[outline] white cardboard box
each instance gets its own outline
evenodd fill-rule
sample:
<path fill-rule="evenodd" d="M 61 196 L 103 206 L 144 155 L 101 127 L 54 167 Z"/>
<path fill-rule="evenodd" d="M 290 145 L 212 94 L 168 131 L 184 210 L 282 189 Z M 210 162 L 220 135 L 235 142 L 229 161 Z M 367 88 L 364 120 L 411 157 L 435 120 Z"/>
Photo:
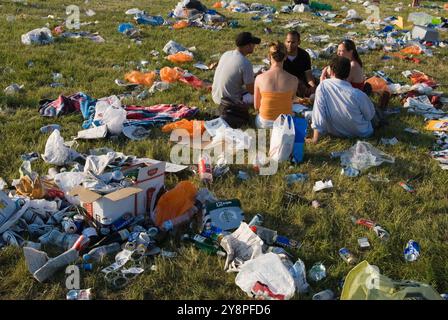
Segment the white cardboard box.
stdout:
<path fill-rule="evenodd" d="M 98 194 L 97 192 L 89 190 L 83 187 L 76 187 L 70 191 L 70 195 L 79 197 L 81 204 L 86 210 L 89 217 L 102 225 L 111 225 L 128 212 L 133 216 L 149 214 L 154 210 L 157 197 L 161 189 L 164 185 L 165 163 L 160 161 L 160 163 L 150 164 L 143 163 L 125 168 L 121 171 L 126 175 L 133 171 L 136 178 L 134 186 L 121 189 L 105 195 Z"/>

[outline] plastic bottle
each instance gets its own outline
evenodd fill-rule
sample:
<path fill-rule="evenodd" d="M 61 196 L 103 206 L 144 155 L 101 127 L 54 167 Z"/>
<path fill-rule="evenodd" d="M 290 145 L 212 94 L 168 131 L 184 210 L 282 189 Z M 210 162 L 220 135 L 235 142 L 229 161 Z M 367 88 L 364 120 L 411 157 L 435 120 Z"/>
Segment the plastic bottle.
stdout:
<path fill-rule="evenodd" d="M 325 278 L 326 276 L 326 269 L 324 265 L 320 262 L 313 265 L 309 272 L 309 277 L 314 281 L 319 281 Z"/>
<path fill-rule="evenodd" d="M 209 156 L 210 155 L 204 154 L 200 157 L 198 165 L 198 170 L 201 181 L 206 184 L 211 184 L 213 180 L 213 173 L 211 161 L 211 160 Z"/>
<path fill-rule="evenodd" d="M 46 134 L 46 133 L 50 133 L 57 129 L 57 130 L 61 130 L 61 126 L 57 124 L 51 124 L 40 128 L 40 132 Z"/>
<path fill-rule="evenodd" d="M 197 248 L 209 254 L 216 254 L 221 256 L 225 256 L 226 254 L 222 251 L 219 248 L 211 239 L 208 239 L 200 235 L 196 234 L 192 235 L 186 234 L 182 237 L 182 240 L 187 241 L 194 243 Z"/>
<path fill-rule="evenodd" d="M 102 245 L 110 244 L 115 242 L 122 243 L 127 240 L 130 234 L 130 232 L 126 229 L 124 229 L 117 232 L 112 233 L 107 236 L 100 241 L 95 245 L 95 247 L 104 246 Z"/>
<path fill-rule="evenodd" d="M 353 264 L 356 263 L 356 259 L 352 253 L 346 248 L 342 248 L 339 250 L 339 254 L 342 259 L 347 263 L 349 264 Z"/>
<path fill-rule="evenodd" d="M 305 266 L 303 261 L 299 258 L 295 263 L 290 270 L 294 280 L 296 286 L 296 290 L 300 293 L 307 293 L 309 290 L 309 284 L 307 283 L 306 276 Z"/>
<path fill-rule="evenodd" d="M 334 294 L 332 290 L 326 289 L 328 290 L 325 290 L 315 294 L 312 299 L 313 300 L 333 300 L 334 298 Z"/>
<path fill-rule="evenodd" d="M 92 261 L 100 261 L 107 255 L 115 253 L 119 251 L 120 251 L 121 247 L 119 243 L 115 242 L 110 244 L 98 247 L 91 250 L 86 254 L 83 255 L 83 261 L 87 262 Z"/>
<path fill-rule="evenodd" d="M 263 223 L 264 219 L 262 215 L 263 214 L 257 214 L 255 215 L 248 224 L 249 227 L 254 226 L 261 226 Z"/>

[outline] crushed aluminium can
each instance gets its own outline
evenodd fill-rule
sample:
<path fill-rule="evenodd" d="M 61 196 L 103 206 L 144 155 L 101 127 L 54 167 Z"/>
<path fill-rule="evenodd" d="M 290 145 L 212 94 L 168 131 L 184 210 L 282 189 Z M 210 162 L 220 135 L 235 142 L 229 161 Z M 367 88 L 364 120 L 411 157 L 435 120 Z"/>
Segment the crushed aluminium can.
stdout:
<path fill-rule="evenodd" d="M 407 262 L 412 262 L 417 260 L 420 254 L 420 246 L 417 242 L 413 240 L 409 240 L 404 251 L 404 257 Z"/>
<path fill-rule="evenodd" d="M 407 184 L 404 182 L 399 182 L 399 185 L 406 191 L 410 193 L 414 193 L 415 191 L 415 189 L 411 186 Z"/>

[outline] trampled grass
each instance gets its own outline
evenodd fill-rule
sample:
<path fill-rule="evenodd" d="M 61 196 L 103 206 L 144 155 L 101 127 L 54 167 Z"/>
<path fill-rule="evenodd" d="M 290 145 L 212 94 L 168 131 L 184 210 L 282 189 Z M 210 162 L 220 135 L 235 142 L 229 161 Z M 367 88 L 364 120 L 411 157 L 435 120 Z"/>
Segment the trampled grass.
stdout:
<path fill-rule="evenodd" d="M 316 262 L 322 261 L 327 268 L 328 277 L 317 283 L 311 283 L 313 293 L 329 288 L 340 294 L 339 283 L 351 268 L 338 257 L 338 249 L 348 247 L 357 257 L 379 267 L 382 273 L 396 280 L 409 279 L 428 283 L 441 293 L 448 291 L 448 202 L 447 191 L 448 175 L 428 155 L 434 139 L 424 128 L 423 117 L 402 113 L 389 117 L 389 125 L 375 133 L 369 142 L 376 146 L 381 137 L 397 137 L 400 142 L 394 146 L 379 146 L 383 150 L 396 158 L 396 162 L 372 168 L 357 178 L 341 177 L 339 160 L 330 159 L 329 152 L 348 149 L 356 140 L 325 138 L 316 146 L 306 146 L 305 162 L 295 167 L 283 163 L 276 175 L 265 177 L 253 175 L 250 180 L 241 182 L 236 177 L 239 168 L 250 172 L 249 168 L 234 166 L 231 174 L 214 182 L 211 190 L 221 199 L 239 198 L 248 219 L 258 212 L 264 213 L 266 226 L 303 243 L 302 248 L 293 254 L 304 261 L 308 269 Z M 197 46 L 196 61 L 213 62 L 211 56 L 233 48 L 233 39 L 238 32 L 248 30 L 261 37 L 263 45 L 273 40 L 283 40 L 286 30 L 281 27 L 291 20 L 299 19 L 311 25 L 302 30 L 302 47 L 316 49 L 325 46 L 307 42 L 309 35 L 330 34 L 332 42 L 338 43 L 346 32 L 357 31 L 361 40 L 370 30 L 359 24 L 353 30 L 330 27 L 310 13 L 277 15 L 272 24 L 251 20 L 249 15 L 219 9 L 229 18 L 238 20 L 240 28 L 211 31 L 194 28 L 171 30 L 167 27 L 142 27 L 143 43 L 140 47 L 117 31 L 118 24 L 132 20 L 123 12 L 135 6 L 152 14 L 166 16 L 178 1 L 173 0 L 93 1 L 27 1 L 28 5 L 7 0 L 0 3 L 0 89 L 17 82 L 26 86 L 24 92 L 14 97 L 5 96 L 0 91 L 0 176 L 9 182 L 19 176 L 20 155 L 34 151 L 43 153 L 47 136 L 39 132 L 40 127 L 53 123 L 61 123 L 63 136 L 67 141 L 81 129 L 82 115 L 74 114 L 54 119 L 41 117 L 38 112 L 38 100 L 81 91 L 96 98 L 122 93 L 123 89 L 114 85 L 114 79 L 123 77 L 140 60 L 150 60 L 149 70 L 173 65 L 161 57 L 155 61 L 149 53 L 153 49 L 160 51 L 170 38 L 188 47 Z M 198 251 L 190 246 L 168 240 L 164 246 L 178 251 L 178 257 L 171 260 L 159 257 L 147 263 L 145 273 L 134 280 L 123 290 L 113 291 L 108 289 L 97 265 L 94 271 L 82 273 L 81 288 L 93 288 L 98 299 L 244 299 L 248 296 L 234 284 L 235 274 L 223 272 L 224 260 Z M 0 252 L 0 299 L 64 299 L 66 292 L 64 271 L 60 272 L 51 282 L 39 284 L 27 270 L 22 250 L 9 247 Z M 48 14 L 64 20 L 66 4 L 80 5 L 82 22 L 98 20 L 99 24 L 86 26 L 80 30 L 98 32 L 107 42 L 98 44 L 86 39 L 59 40 L 48 46 L 26 46 L 21 44 L 20 35 L 49 23 L 54 26 L 58 20 L 48 19 Z M 438 90 L 447 92 L 447 48 L 435 49 L 433 57 L 423 57 L 420 65 L 398 59 L 382 61 L 383 51 L 374 51 L 362 56 L 367 74 L 383 69 L 394 80 L 406 82 L 400 73 L 405 70 L 419 69 L 432 76 L 442 85 Z M 137 143 L 124 138 L 118 140 L 80 141 L 77 151 L 85 152 L 92 148 L 106 146 L 127 154 L 169 161 L 170 147 L 169 136 L 153 128 L 150 138 Z M 210 118 L 216 110 L 210 94 L 176 83 L 170 90 L 158 93 L 144 101 L 130 100 L 126 102 L 144 105 L 163 103 L 180 103 L 201 107 L 200 118 Z M 373 233 L 350 222 L 351 214 L 377 221 L 391 233 L 390 241 L 383 243 Z M 287 209 L 282 206 L 281 199 L 285 191 L 297 192 L 309 202 L 315 198 L 325 206 L 315 210 L 307 203 L 297 204 Z M 420 260 L 407 264 L 403 258 L 404 245 L 411 239 L 418 241 L 422 249 Z M 285 184 L 284 175 L 297 172 L 309 173 L 309 181 L 289 187 Z M 328 192 L 312 193 L 314 181 L 332 178 L 335 187 Z M 416 190 L 414 194 L 406 193 L 397 183 L 422 173 L 424 177 L 413 184 Z M 396 14 L 394 1 L 382 0 L 381 18 Z M 182 179 L 189 178 L 198 183 L 198 178 L 183 173 L 179 176 L 167 175 L 166 185 L 171 188 Z M 261 45 L 250 58 L 253 64 L 260 64 L 267 54 L 266 46 Z M 201 71 L 188 64 L 182 66 L 203 79 L 213 80 L 213 71 Z M 373 248 L 365 253 L 358 251 L 357 238 L 367 236 Z M 356 9 L 364 18 L 368 15 L 362 5 L 324 0 L 338 8 L 345 4 Z M 64 88 L 51 88 L 52 72 L 63 73 Z M 390 183 L 371 183 L 366 173 L 379 174 L 390 178 Z M 50 167 L 41 160 L 33 163 L 33 169 L 43 175 Z M 426 8 L 419 10 L 439 16 L 447 13 Z M 403 131 L 407 126 L 421 131 L 417 136 Z M 278 7 L 288 2 L 258 1 Z M 389 107 L 401 107 L 400 100 L 394 97 Z M 97 15 L 88 18 L 84 13 L 86 9 L 93 9 Z M 312 63 L 321 68 L 327 61 L 320 58 Z M 412 10 L 405 5 L 400 15 L 406 16 Z M 264 34 L 264 27 L 272 28 L 273 34 Z M 204 4 L 210 8 L 214 1 L 206 0 Z M 157 271 L 149 271 L 151 264 L 157 265 Z M 26 66 L 29 60 L 34 61 L 34 68 Z M 309 295 L 295 298 L 311 299 Z M 444 1 L 432 1 L 440 6 Z"/>

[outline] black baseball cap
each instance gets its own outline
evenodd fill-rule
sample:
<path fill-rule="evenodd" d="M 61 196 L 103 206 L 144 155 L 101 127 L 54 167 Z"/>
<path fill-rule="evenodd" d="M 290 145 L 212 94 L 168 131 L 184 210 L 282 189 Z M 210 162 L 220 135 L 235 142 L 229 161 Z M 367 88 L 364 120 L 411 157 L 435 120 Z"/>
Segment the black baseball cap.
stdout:
<path fill-rule="evenodd" d="M 260 38 L 255 37 L 249 32 L 241 32 L 243 33 L 238 34 L 236 38 L 235 42 L 238 47 L 240 47 L 244 46 L 248 44 L 260 44 L 261 40 Z"/>

